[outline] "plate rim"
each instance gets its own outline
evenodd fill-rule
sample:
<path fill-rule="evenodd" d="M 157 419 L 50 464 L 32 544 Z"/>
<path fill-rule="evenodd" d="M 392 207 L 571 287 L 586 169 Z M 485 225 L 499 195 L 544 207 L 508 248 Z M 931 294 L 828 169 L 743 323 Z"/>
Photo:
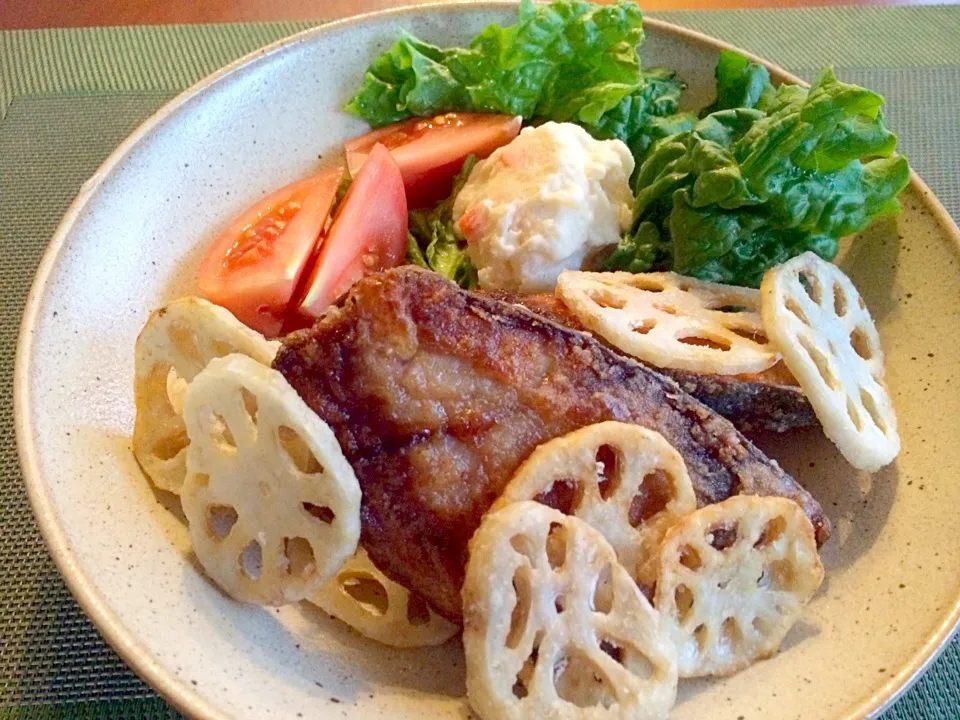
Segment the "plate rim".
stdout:
<path fill-rule="evenodd" d="M 197 690 L 160 664 L 123 622 L 107 600 L 81 570 L 70 541 L 58 521 L 58 513 L 39 468 L 39 444 L 31 423 L 32 399 L 30 391 L 35 326 L 43 304 L 47 282 L 68 237 L 80 215 L 114 169 L 139 145 L 143 138 L 193 100 L 238 71 L 294 45 L 375 20 L 441 12 L 470 12 L 516 8 L 518 3 L 512 0 L 476 0 L 469 2 L 420 3 L 348 17 L 309 28 L 252 51 L 198 81 L 174 97 L 137 127 L 105 160 L 79 190 L 45 250 L 28 293 L 18 333 L 14 372 L 14 412 L 17 449 L 28 498 L 46 546 L 72 596 L 106 641 L 123 660 L 125 664 L 185 716 L 207 720 L 225 720 L 228 716 L 202 697 Z M 905 666 L 858 706 L 838 720 L 876 717 L 904 694 L 943 651 L 960 627 L 960 594 L 949 613 Z M 679 37 L 716 50 L 734 50 L 767 68 L 776 80 L 808 86 L 806 82 L 777 65 L 718 38 L 644 14 L 644 29 L 655 28 L 658 33 Z M 960 229 L 930 188 L 915 171 L 911 169 L 909 185 L 917 195 L 960 250 Z"/>

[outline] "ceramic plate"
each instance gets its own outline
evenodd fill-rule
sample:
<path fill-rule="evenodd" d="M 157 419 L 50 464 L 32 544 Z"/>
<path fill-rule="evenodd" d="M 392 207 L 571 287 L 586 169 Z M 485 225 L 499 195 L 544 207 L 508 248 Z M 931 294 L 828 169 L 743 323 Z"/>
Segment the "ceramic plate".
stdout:
<path fill-rule="evenodd" d="M 482 3 L 395 11 L 327 25 L 266 48 L 228 67 L 174 100 L 128 139 L 85 186 L 60 227 L 39 269 L 24 319 L 15 375 L 19 447 L 31 500 L 44 536 L 70 589 L 110 643 L 132 667 L 184 713 L 196 717 L 466 718 L 463 658 L 458 642 L 427 651 L 392 651 L 365 640 L 308 606 L 269 610 L 234 603 L 219 592 L 198 572 L 176 504 L 152 490 L 131 455 L 133 340 L 153 307 L 190 291 L 199 254 L 229 219 L 260 195 L 309 172 L 365 126 L 339 110 L 372 57 L 393 41 L 401 28 L 441 44 L 461 44 L 490 22 L 512 23 L 516 6 Z M 724 681 L 683 683 L 674 718 L 730 719 L 855 718 L 875 713 L 905 688 L 946 641 L 957 621 L 960 577 L 960 482 L 960 391 L 958 230 L 917 177 L 904 195 L 904 212 L 846 247 L 840 263 L 858 284 L 880 326 L 904 444 L 898 463 L 873 476 L 853 472 L 816 431 L 764 441 L 764 446 L 817 495 L 835 523 L 835 536 L 823 551 L 828 579 L 778 656 Z M 722 42 L 649 20 L 644 62 L 673 66 L 690 85 L 687 101 L 696 108 L 711 100 L 714 63 Z M 798 80 L 773 66 L 775 79 Z"/>

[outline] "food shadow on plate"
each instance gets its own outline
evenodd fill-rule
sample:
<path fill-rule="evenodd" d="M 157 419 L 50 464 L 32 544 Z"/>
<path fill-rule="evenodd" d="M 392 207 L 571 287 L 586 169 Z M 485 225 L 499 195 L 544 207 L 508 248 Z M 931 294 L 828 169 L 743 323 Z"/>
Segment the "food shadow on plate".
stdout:
<path fill-rule="evenodd" d="M 376 686 L 381 693 L 385 687 L 396 689 L 400 693 L 422 693 L 459 698 L 465 697 L 465 660 L 459 633 L 444 644 L 434 647 L 410 648 L 392 648 L 365 637 L 311 603 L 302 602 L 290 609 L 309 627 L 316 627 L 318 633 L 322 633 L 326 652 L 333 651 L 351 663 L 363 668 L 365 680 Z M 444 672 L 423 672 L 424 668 L 441 668 L 445 668 Z M 374 664 L 370 662 L 371 657 L 377 658 Z"/>
<path fill-rule="evenodd" d="M 837 263 L 853 282 L 863 298 L 875 322 L 880 322 L 896 310 L 898 300 L 894 291 L 896 283 L 896 271 L 899 260 L 903 230 L 897 217 L 887 217 L 878 221 L 865 231 L 842 243 Z"/>
<path fill-rule="evenodd" d="M 223 593 L 207 576 L 193 554 L 184 566 L 184 585 L 194 607 L 208 618 L 217 618 L 208 625 L 253 663 L 297 686 L 306 693 L 323 699 L 331 696 L 344 703 L 373 699 L 374 695 L 443 696 L 460 699 L 465 695 L 464 659 L 459 637 L 435 648 L 393 649 L 359 635 L 345 624 L 305 601 L 280 608 L 263 607 L 239 603 Z M 423 672 L 423 668 L 444 668 L 442 672 Z M 282 626 L 284 632 L 277 632 L 277 625 Z"/>
<path fill-rule="evenodd" d="M 899 478 L 897 464 L 892 464 L 873 474 L 859 471 L 849 465 L 837 449 L 823 434 L 819 427 L 801 429 L 787 434 L 762 433 L 751 438 L 763 451 L 773 458 L 818 500 L 833 524 L 832 536 L 822 550 L 822 558 L 827 571 L 821 594 L 826 590 L 832 570 L 848 567 L 872 547 L 883 527 L 895 500 Z"/>
<path fill-rule="evenodd" d="M 152 519 L 184 561 L 182 583 L 191 603 L 206 620 L 210 628 L 258 665 L 292 680 L 304 691 L 322 700 L 331 696 L 345 704 L 373 695 L 442 696 L 460 699 L 465 695 L 464 659 L 459 636 L 436 648 L 393 649 L 361 636 L 345 624 L 305 601 L 281 609 L 243 604 L 229 597 L 207 575 L 190 547 L 188 525 L 178 495 L 157 488 L 142 471 L 134 457 L 129 434 L 105 432 L 103 428 L 89 427 L 75 435 L 84 442 L 95 442 L 105 456 L 119 459 L 121 474 L 130 480 L 138 500 L 131 505 L 140 508 L 163 507 L 150 511 Z M 445 668 L 444 672 L 423 672 L 424 667 Z M 277 623 L 284 628 L 277 633 Z"/>
<path fill-rule="evenodd" d="M 99 426 L 80 426 L 74 428 L 73 435 L 76 441 L 90 448 L 96 448 L 100 457 L 110 458 L 116 465 L 113 471 L 130 482 L 132 491 L 140 497 L 131 506 L 138 509 L 149 509 L 155 503 L 163 507 L 162 522 L 157 525 L 161 531 L 176 549 L 188 548 L 187 522 L 181 507 L 179 497 L 175 494 L 158 488 L 145 474 L 134 457 L 130 433 L 115 432 Z M 193 555 L 187 550 L 184 555 Z M 148 501 L 152 496 L 153 504 Z"/>
<path fill-rule="evenodd" d="M 730 677 L 734 677 L 761 670 L 766 662 L 773 661 L 785 653 L 789 653 L 791 649 L 819 635 L 821 631 L 819 627 L 802 619 L 792 627 L 780 646 L 779 650 L 772 658 L 759 660 Z M 694 701 L 701 694 L 706 692 L 711 693 L 716 697 L 718 688 L 722 686 L 728 678 L 707 676 L 697 678 L 681 679 L 679 682 L 677 706 L 680 707 Z M 744 717 L 741 713 L 731 711 L 729 716 Z M 727 701 L 732 701 L 728 696 Z"/>

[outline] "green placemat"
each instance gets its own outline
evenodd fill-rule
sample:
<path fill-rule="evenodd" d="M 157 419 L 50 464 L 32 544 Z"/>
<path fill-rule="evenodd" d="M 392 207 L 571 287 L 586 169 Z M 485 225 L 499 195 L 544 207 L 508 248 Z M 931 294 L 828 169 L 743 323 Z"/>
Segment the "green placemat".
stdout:
<path fill-rule="evenodd" d="M 59 220 L 81 185 L 116 145 L 169 97 L 236 57 L 314 23 L 279 23 L 206 26 L 0 32 L 0 719 L 107 718 L 166 718 L 178 716 L 109 650 L 67 592 L 41 540 L 28 505 L 16 458 L 12 412 L 12 368 L 17 331 L 24 299 L 38 261 Z M 659 16 L 725 39 L 810 78 L 826 62 L 833 62 L 841 77 L 875 88 L 887 95 L 889 124 L 900 133 L 902 149 L 956 219 L 960 212 L 960 6 L 947 7 L 688 12 L 664 13 Z M 955 720 L 960 717 L 960 648 L 955 642 L 922 680 L 885 716 L 885 720 Z"/>

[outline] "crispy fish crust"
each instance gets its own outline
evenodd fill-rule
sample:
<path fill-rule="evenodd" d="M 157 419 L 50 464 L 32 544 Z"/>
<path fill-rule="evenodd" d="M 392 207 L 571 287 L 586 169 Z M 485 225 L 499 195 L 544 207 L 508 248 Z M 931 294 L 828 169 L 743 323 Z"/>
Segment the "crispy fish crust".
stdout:
<path fill-rule="evenodd" d="M 681 388 L 729 420 L 741 431 L 769 430 L 781 432 L 817 424 L 816 416 L 808 400 L 791 374 L 781 362 L 761 373 L 725 376 L 659 368 L 655 369 L 675 380 Z M 552 321 L 581 332 L 588 332 L 570 310 L 553 294 L 533 294 L 525 295 L 495 290 L 488 295 L 502 301 L 520 305 Z M 615 353 L 624 354 L 605 342 Z"/>
<path fill-rule="evenodd" d="M 330 310 L 313 328 L 289 335 L 274 364 L 306 401 L 334 430 L 363 490 L 362 542 L 379 569 L 416 592 L 452 621 L 461 619 L 461 591 L 469 538 L 522 461 L 541 443 L 585 426 L 610 419 L 634 423 L 659 431 L 684 457 L 700 506 L 715 503 L 737 493 L 784 496 L 798 502 L 813 522 L 820 544 L 830 536 L 829 522 L 818 503 L 773 461 L 760 452 L 727 421 L 679 389 L 674 382 L 616 354 L 589 337 L 543 319 L 519 307 L 461 290 L 436 274 L 406 267 L 367 277 L 356 286 L 341 307 Z"/>

